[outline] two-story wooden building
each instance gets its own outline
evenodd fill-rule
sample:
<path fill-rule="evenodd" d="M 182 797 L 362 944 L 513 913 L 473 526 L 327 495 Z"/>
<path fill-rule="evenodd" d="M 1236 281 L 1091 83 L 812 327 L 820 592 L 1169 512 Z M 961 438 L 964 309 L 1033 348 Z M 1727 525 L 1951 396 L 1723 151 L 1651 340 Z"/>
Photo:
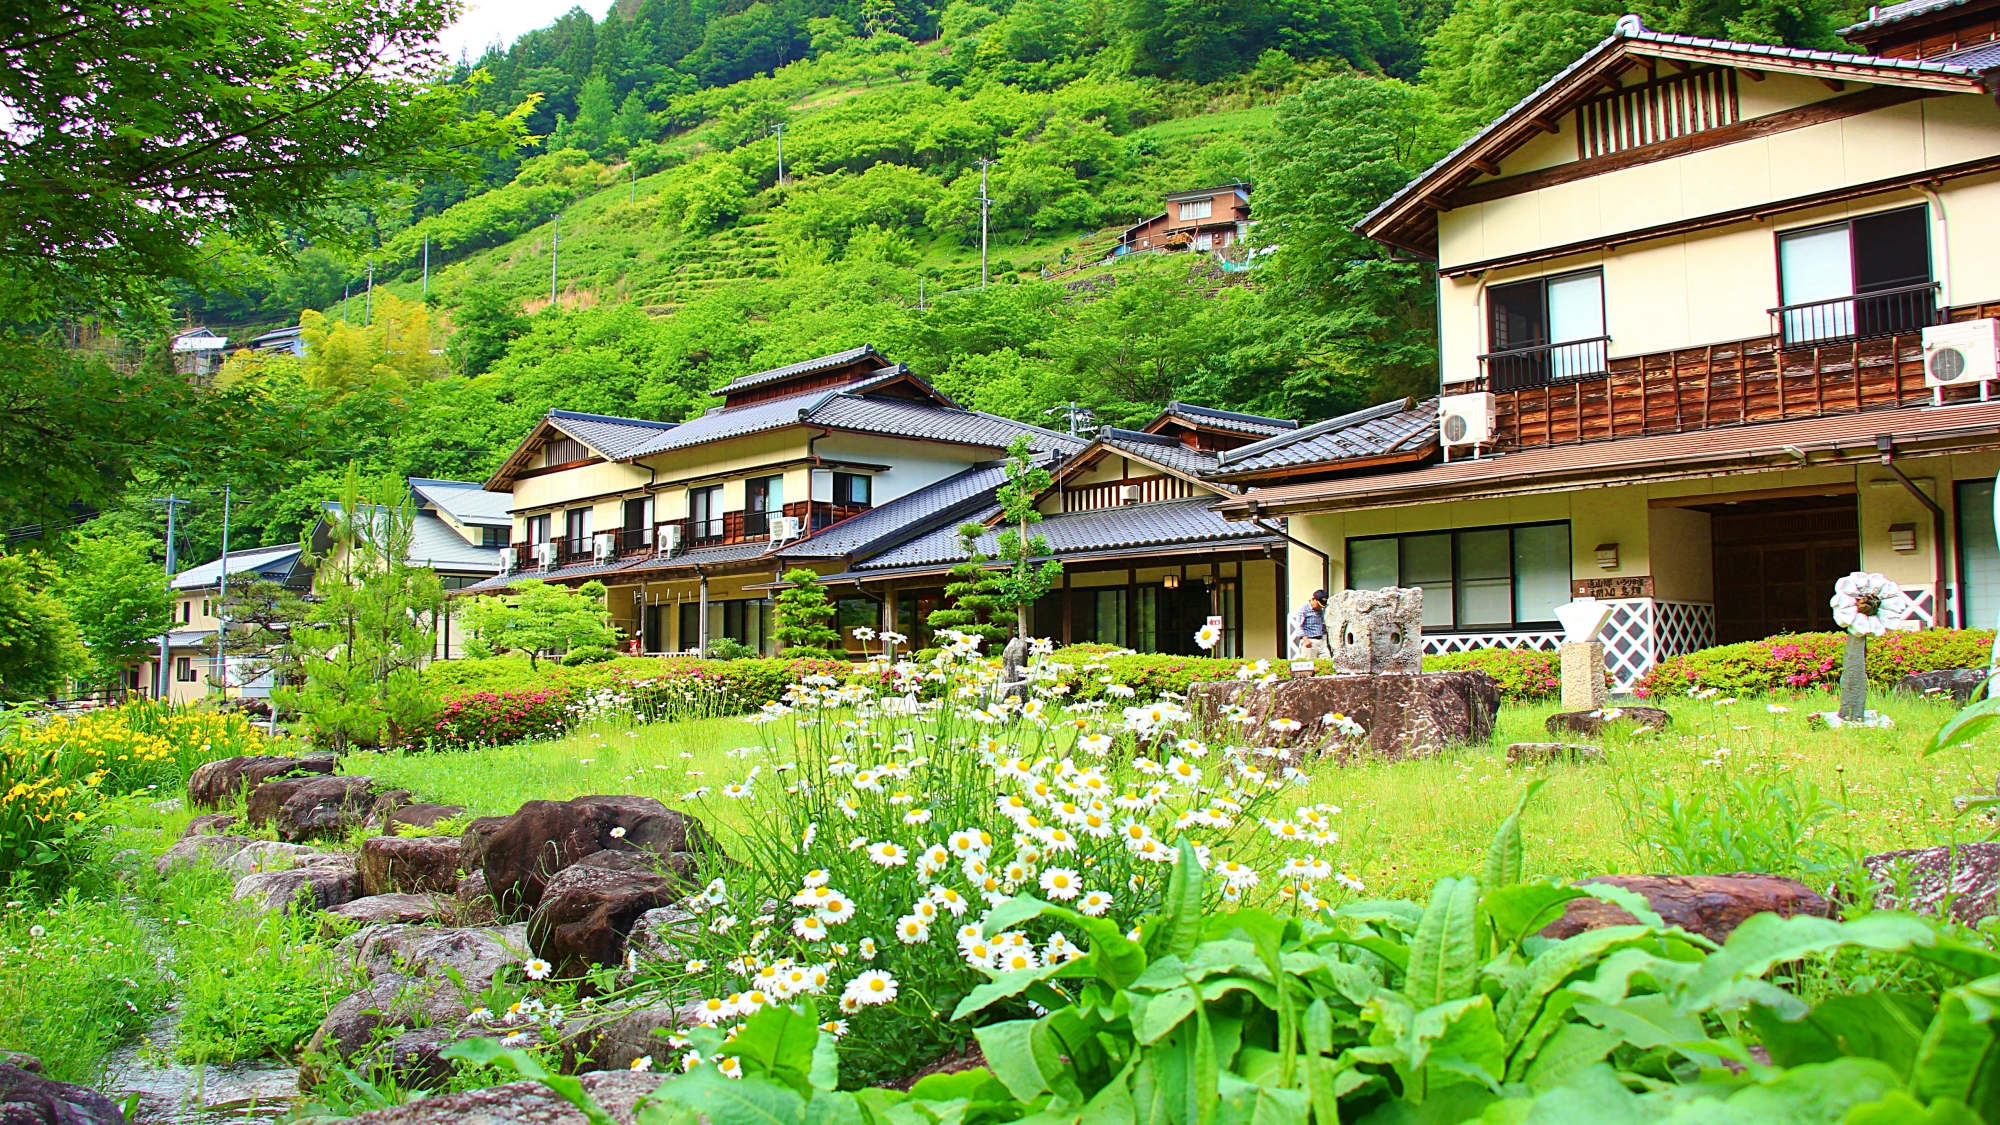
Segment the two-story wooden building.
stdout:
<path fill-rule="evenodd" d="M 1913 592 L 1925 621 L 1991 623 L 2000 613 L 1992 487 L 2000 461 L 2000 402 L 1988 402 L 1996 312 L 2000 307 L 2000 119 L 1991 26 L 2000 0 L 1928 0 L 1884 10 L 1850 32 L 1875 55 L 1807 51 L 1654 33 L 1636 17 L 1378 207 L 1360 226 L 1368 236 L 1437 262 L 1441 398 L 1330 426 L 1354 440 L 1327 446 L 1324 424 L 1225 454 L 1220 476 L 1248 490 L 1219 504 L 1232 517 L 1289 515 L 1291 535 L 1325 553 L 1330 581 L 1350 587 L 1423 586 L 1429 651 L 1497 644 L 1554 646 L 1553 606 L 1578 593 L 1615 599 L 1618 608 L 1604 635 L 1618 679 L 1629 685 L 1662 654 L 1829 624 L 1834 579 L 1858 568 L 1885 573 Z M 1306 567 L 1292 567 L 1293 601 L 1315 581 Z"/>
<path fill-rule="evenodd" d="M 1237 183 L 1165 195 L 1166 210 L 1121 230 L 1113 256 L 1148 250 L 1191 250 L 1199 252 L 1221 251 L 1246 240 L 1250 222 L 1250 185 Z"/>

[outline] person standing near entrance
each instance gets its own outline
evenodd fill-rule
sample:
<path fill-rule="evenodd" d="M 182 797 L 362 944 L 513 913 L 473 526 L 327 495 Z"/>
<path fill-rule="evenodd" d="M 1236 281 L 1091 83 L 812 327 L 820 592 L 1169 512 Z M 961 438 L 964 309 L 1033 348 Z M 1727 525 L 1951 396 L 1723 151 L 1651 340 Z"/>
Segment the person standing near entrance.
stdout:
<path fill-rule="evenodd" d="M 1292 615 L 1289 629 L 1291 658 L 1301 660 L 1330 659 L 1330 650 L 1326 637 L 1325 609 L 1327 592 L 1322 589 L 1315 591 L 1306 605 Z"/>

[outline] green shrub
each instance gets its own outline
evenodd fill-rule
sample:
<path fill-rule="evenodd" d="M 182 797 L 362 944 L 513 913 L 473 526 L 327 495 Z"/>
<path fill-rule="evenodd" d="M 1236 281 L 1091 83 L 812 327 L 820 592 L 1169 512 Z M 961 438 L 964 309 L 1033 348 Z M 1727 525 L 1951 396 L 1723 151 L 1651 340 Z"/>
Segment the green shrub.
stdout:
<path fill-rule="evenodd" d="M 730 660 L 753 659 L 759 656 L 756 650 L 731 638 L 724 637 L 712 639 L 708 644 L 706 654 L 707 658 L 713 660 Z"/>
<path fill-rule="evenodd" d="M 1425 672 L 1465 671 L 1484 671 L 1496 680 L 1503 700 L 1524 701 L 1544 699 L 1559 692 L 1561 683 L 1559 655 L 1555 653 L 1521 649 L 1491 648 L 1464 652 L 1423 656 L 1422 665 Z"/>
<path fill-rule="evenodd" d="M 575 667 L 606 662 L 616 658 L 617 654 L 609 647 L 593 645 L 584 645 L 572 649 L 565 653 L 560 662 L 563 666 Z"/>
<path fill-rule="evenodd" d="M 1791 634 L 1712 648 L 1661 660 L 1637 687 L 1639 694 L 1652 697 L 1712 689 L 1727 695 L 1744 695 L 1787 688 L 1798 690 L 1835 686 L 1840 676 L 1846 641 L 1845 633 Z M 1986 665 L 1994 638 L 1994 631 L 1936 629 L 1871 638 L 1869 645 L 1869 680 L 1876 688 L 1891 688 L 1906 673 Z"/>

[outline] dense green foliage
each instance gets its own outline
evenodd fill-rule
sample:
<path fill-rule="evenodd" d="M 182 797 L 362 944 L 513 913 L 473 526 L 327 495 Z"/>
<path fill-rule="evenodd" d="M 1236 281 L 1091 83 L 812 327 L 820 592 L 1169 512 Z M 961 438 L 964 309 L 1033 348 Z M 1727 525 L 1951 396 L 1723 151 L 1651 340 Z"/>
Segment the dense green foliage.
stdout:
<path fill-rule="evenodd" d="M 776 595 L 773 611 L 775 627 L 774 636 L 789 659 L 844 659 L 842 636 L 829 623 L 836 615 L 836 608 L 824 588 L 819 585 L 817 572 L 802 567 L 786 571 L 782 577 L 791 584 Z"/>
<path fill-rule="evenodd" d="M 1745 695 L 1785 689 L 1803 689 L 1836 685 L 1840 677 L 1846 637 L 1844 633 L 1785 635 L 1707 649 L 1661 660 L 1638 685 L 1643 694 L 1659 696 L 1712 689 L 1722 695 Z M 1871 638 L 1868 649 L 1868 679 L 1876 688 L 1892 688 L 1907 673 L 1987 666 L 1995 643 L 1993 630 L 1926 629 Z"/>

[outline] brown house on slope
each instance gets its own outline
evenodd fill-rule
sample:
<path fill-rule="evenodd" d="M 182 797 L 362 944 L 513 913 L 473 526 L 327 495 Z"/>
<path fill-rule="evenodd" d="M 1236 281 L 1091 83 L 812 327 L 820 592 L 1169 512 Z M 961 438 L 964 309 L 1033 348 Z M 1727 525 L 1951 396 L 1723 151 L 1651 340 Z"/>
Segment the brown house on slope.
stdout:
<path fill-rule="evenodd" d="M 1250 220 L 1249 197 L 1251 185 L 1239 183 L 1165 195 L 1166 210 L 1123 230 L 1113 256 L 1145 250 L 1192 250 L 1203 252 L 1221 250 L 1245 240 Z"/>

